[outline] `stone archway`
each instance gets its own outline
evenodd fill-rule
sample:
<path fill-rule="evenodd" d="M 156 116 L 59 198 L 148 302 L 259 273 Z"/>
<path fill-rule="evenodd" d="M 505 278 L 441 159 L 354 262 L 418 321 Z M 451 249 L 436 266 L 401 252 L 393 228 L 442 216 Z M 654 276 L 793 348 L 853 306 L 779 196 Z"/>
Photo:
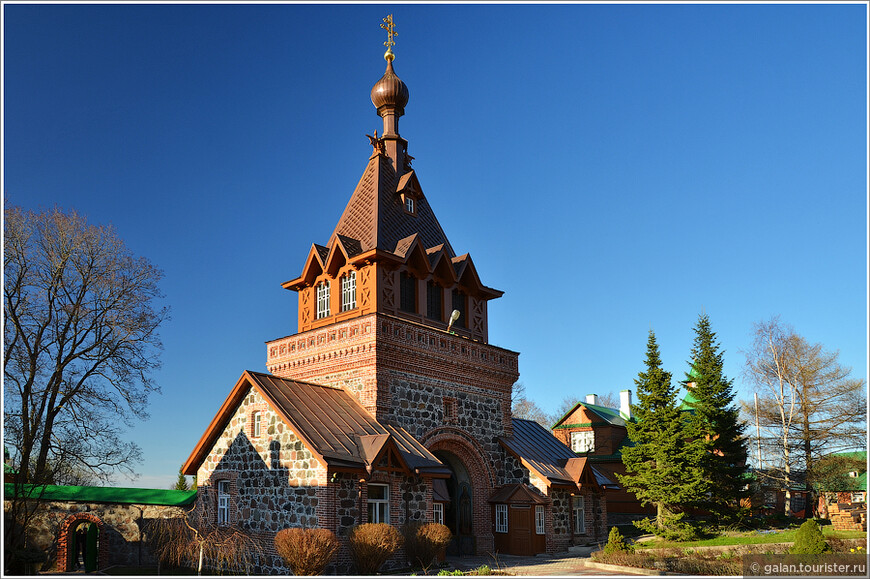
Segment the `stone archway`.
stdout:
<path fill-rule="evenodd" d="M 69 572 L 73 571 L 71 563 L 72 557 L 71 547 L 73 543 L 73 534 L 78 526 L 83 523 L 92 523 L 96 525 L 99 535 L 97 546 L 97 570 L 105 567 L 108 557 L 108 544 L 105 533 L 105 525 L 100 518 L 90 513 L 76 513 L 69 516 L 60 526 L 57 551 L 57 567 L 59 572 Z"/>
<path fill-rule="evenodd" d="M 455 479 L 451 499 L 458 502 L 452 506 L 456 518 L 453 522 L 460 534 L 471 537 L 472 548 L 477 554 L 492 552 L 494 547 L 494 538 L 492 532 L 491 510 L 487 501 L 494 486 L 494 475 L 488 464 L 487 458 L 482 448 L 474 442 L 467 440 L 461 431 L 450 427 L 437 430 L 424 437 L 424 443 L 428 450 L 440 458 L 454 473 Z M 467 528 L 458 529 L 468 523 L 470 518 L 470 534 Z"/>

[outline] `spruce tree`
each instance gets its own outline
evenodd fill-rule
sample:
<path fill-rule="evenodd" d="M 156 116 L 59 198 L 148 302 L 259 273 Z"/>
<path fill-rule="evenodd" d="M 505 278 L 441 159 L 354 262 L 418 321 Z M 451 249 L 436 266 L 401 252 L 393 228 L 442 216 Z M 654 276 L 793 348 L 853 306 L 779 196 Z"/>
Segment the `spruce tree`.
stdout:
<path fill-rule="evenodd" d="M 179 467 L 178 478 L 172 490 L 180 490 L 185 491 L 190 490 L 190 486 L 188 484 L 186 477 L 182 471 L 182 467 Z"/>
<path fill-rule="evenodd" d="M 677 405 L 676 388 L 671 384 L 672 375 L 663 369 L 654 332 L 650 331 L 647 345 L 646 370 L 639 373 L 636 382 L 638 402 L 631 410 L 636 421 L 627 421 L 628 436 L 634 445 L 622 448 L 622 459 L 628 474 L 617 476 L 626 490 L 634 493 L 643 505 L 654 504 L 657 511 L 655 526 L 659 531 L 680 519 L 684 504 L 696 502 L 708 489 L 697 471 L 697 447 L 687 440 L 684 421 Z"/>
<path fill-rule="evenodd" d="M 695 328 L 696 335 L 691 353 L 690 372 L 686 374 L 687 382 L 695 382 L 692 393 L 697 402 L 690 403 L 692 410 L 688 421 L 690 437 L 704 449 L 700 464 L 702 475 L 714 492 L 703 497 L 696 505 L 709 511 L 721 521 L 736 513 L 740 499 L 746 497 L 747 445 L 744 433 L 747 426 L 740 420 L 738 407 L 733 404 L 734 396 L 733 381 L 726 378 L 723 371 L 723 356 L 707 315 L 702 313 Z"/>

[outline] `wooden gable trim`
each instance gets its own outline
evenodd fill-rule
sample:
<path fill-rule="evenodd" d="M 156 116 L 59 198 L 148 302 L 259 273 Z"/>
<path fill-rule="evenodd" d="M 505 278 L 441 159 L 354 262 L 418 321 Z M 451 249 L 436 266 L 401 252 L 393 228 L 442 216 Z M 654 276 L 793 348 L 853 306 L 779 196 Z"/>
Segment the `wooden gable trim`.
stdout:
<path fill-rule="evenodd" d="M 311 248 L 300 276 L 292 280 L 282 283 L 282 288 L 295 291 L 298 291 L 307 285 L 311 285 L 317 277 L 323 273 L 324 268 L 321 262 L 319 252 L 317 251 L 316 244 L 312 244 Z"/>
<path fill-rule="evenodd" d="M 372 472 L 377 471 L 393 473 L 401 473 L 411 477 L 412 472 L 410 468 L 403 458 L 395 440 L 390 434 L 389 437 L 376 456 L 370 462 L 367 468 L 370 467 Z M 386 461 L 386 466 L 381 466 L 382 461 Z"/>

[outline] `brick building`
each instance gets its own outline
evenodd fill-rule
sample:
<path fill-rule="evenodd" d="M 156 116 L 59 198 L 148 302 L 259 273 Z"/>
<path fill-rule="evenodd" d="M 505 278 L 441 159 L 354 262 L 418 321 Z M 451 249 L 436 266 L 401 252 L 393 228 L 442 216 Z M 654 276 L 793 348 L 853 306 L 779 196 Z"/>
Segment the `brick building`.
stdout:
<path fill-rule="evenodd" d="M 331 529 L 342 539 L 353 525 L 371 521 L 400 525 L 412 521 L 437 521 L 448 525 L 456 536 L 449 549 L 455 553 L 554 552 L 606 533 L 601 496 L 608 482 L 567 451 L 534 454 L 528 437 L 547 437 L 551 445 L 561 446 L 550 433 L 515 427 L 511 419 L 511 391 L 518 377 L 518 353 L 488 343 L 488 302 L 503 293 L 483 284 L 470 254 L 457 255 L 436 218 L 412 164 L 407 141 L 399 135 L 398 121 L 409 99 L 408 89 L 394 72 L 392 51 L 386 52 L 387 71 L 371 90 L 371 99 L 383 123 L 383 134 L 368 136 L 372 149 L 360 179 L 326 245 L 312 244 L 300 274 L 281 286 L 298 294 L 298 333 L 266 342 L 266 373 L 244 372 L 183 467 L 184 474 L 198 475 L 198 514 L 268 536 L 288 526 L 317 526 Z M 340 552 L 336 569 L 347 569 L 347 550 Z M 528 513 L 527 519 L 513 517 L 514 511 Z M 278 571 L 278 561 L 263 565 Z M 589 499 L 571 501 L 572 493 Z"/>

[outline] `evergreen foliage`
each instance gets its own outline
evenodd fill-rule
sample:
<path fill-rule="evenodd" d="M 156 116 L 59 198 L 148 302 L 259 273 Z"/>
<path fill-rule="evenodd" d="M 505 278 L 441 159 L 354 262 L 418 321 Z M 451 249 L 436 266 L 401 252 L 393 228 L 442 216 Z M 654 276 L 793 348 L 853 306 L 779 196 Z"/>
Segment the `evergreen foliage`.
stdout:
<path fill-rule="evenodd" d="M 633 493 L 644 505 L 653 504 L 658 508 L 654 527 L 662 531 L 669 522 L 675 521 L 674 514 L 682 511 L 682 505 L 698 501 L 710 489 L 698 470 L 700 455 L 697 444 L 688 441 L 682 414 L 677 405 L 676 389 L 671 382 L 672 375 L 663 368 L 654 332 L 650 331 L 647 345 L 646 370 L 639 373 L 635 383 L 637 388 L 638 404 L 631 409 L 636 421 L 627 421 L 628 436 L 634 445 L 622 449 L 622 456 L 626 469 L 626 475 L 616 475 L 625 489 Z"/>
<path fill-rule="evenodd" d="M 620 552 L 633 553 L 635 549 L 633 545 L 626 543 L 625 539 L 616 526 L 611 528 L 609 535 L 608 541 L 603 550 L 605 554 Z"/>
<path fill-rule="evenodd" d="M 795 537 L 795 542 L 788 552 L 791 554 L 820 554 L 833 551 L 826 541 L 819 525 L 814 520 L 809 519 L 800 526 Z"/>
<path fill-rule="evenodd" d="M 687 381 L 696 383 L 692 391 L 697 402 L 691 404 L 688 433 L 694 444 L 703 449 L 700 465 L 703 477 L 709 488 L 716 491 L 699 499 L 694 505 L 709 510 L 720 522 L 729 521 L 739 508 L 739 499 L 748 496 L 747 483 L 747 444 L 745 434 L 746 425 L 740 420 L 739 409 L 733 403 L 735 395 L 733 381 L 726 378 L 723 371 L 723 356 L 707 315 L 702 313 L 695 328 L 696 335 L 691 353 L 690 365 L 692 372 L 687 374 Z"/>
<path fill-rule="evenodd" d="M 180 467 L 178 473 L 178 477 L 173 489 L 174 490 L 186 491 L 191 489 L 188 483 L 185 475 L 183 474 L 182 469 L 184 467 Z"/>

